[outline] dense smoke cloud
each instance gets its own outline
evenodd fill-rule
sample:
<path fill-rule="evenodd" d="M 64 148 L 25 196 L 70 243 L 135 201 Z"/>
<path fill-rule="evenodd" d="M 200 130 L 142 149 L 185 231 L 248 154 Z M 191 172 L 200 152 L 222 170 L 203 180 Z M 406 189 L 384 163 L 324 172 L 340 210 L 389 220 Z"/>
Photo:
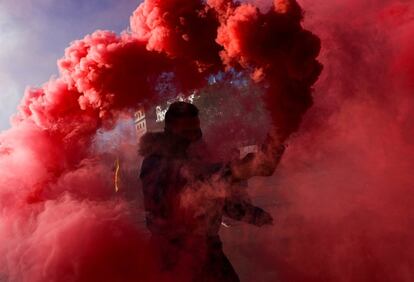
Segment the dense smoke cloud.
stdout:
<path fill-rule="evenodd" d="M 305 11 L 305 26 L 320 36 L 322 44 L 320 59 L 325 68 L 315 87 L 314 105 L 305 116 L 300 132 L 290 140 L 290 146 L 275 177 L 271 180 L 254 180 L 250 185 L 254 194 L 276 199 L 278 204 L 272 212 L 279 219 L 271 231 L 244 229 L 245 239 L 239 239 L 229 251 L 235 255 L 232 259 L 251 266 L 244 273 L 246 281 L 254 281 L 259 273 L 261 281 L 412 281 L 414 261 L 412 239 L 414 230 L 411 223 L 414 217 L 412 208 L 414 179 L 411 171 L 414 164 L 413 113 L 413 69 L 412 46 L 414 5 L 408 1 L 300 1 Z M 253 239 L 255 250 L 245 244 Z M 237 257 L 247 257 L 255 257 L 245 262 Z M 228 242 L 235 239 L 226 231 Z M 253 273 L 252 269 L 260 270 Z"/>
<path fill-rule="evenodd" d="M 115 194 L 113 184 L 113 162 L 118 155 L 131 174 L 123 177 L 123 184 L 133 189 L 136 182 L 134 135 L 119 129 L 118 119 L 140 102 L 150 105 L 159 101 L 156 84 L 163 72 L 174 73 L 174 87 L 178 93 L 206 87 L 208 76 L 230 69 L 243 72 L 263 88 L 265 104 L 283 140 L 289 136 L 289 147 L 275 176 L 270 179 L 256 179 L 250 182 L 251 194 L 278 202 L 271 212 L 276 218 L 273 228 L 257 229 L 241 226 L 237 237 L 231 227 L 222 231 L 227 251 L 244 281 L 412 281 L 414 277 L 413 221 L 414 215 L 411 206 L 414 199 L 412 171 L 414 156 L 413 78 L 413 24 L 414 6 L 408 1 L 299 1 L 305 10 L 304 26 L 321 37 L 322 46 L 320 58 L 325 68 L 316 86 L 312 108 L 311 88 L 321 69 L 315 60 L 320 48 L 318 39 L 300 26 L 302 13 L 295 1 L 275 1 L 276 7 L 266 1 L 237 5 L 228 1 L 181 1 L 145 1 L 131 16 L 131 32 L 119 36 L 107 31 L 98 31 L 71 45 L 59 63 L 61 75 L 40 88 L 27 90 L 11 129 L 1 134 L 0 161 L 3 169 L 0 175 L 0 280 L 11 281 L 102 281 L 103 277 L 108 281 L 164 281 L 151 275 L 156 259 L 151 257 L 140 219 L 140 209 L 134 195 Z"/>
<path fill-rule="evenodd" d="M 156 260 L 148 249 L 146 237 L 139 222 L 139 207 L 133 197 L 115 193 L 113 175 L 115 157 L 119 157 L 131 168 L 133 160 L 127 158 L 134 150 L 129 137 L 121 141 L 118 148 L 108 147 L 107 152 L 101 148 L 115 139 L 101 137 L 118 126 L 120 121 L 140 103 L 150 107 L 161 100 L 157 92 L 157 82 L 164 73 L 173 73 L 175 90 L 184 94 L 207 85 L 208 78 L 220 71 L 234 70 L 245 72 L 266 89 L 265 102 L 282 141 L 298 128 L 302 116 L 312 103 L 311 88 L 322 68 L 316 60 L 320 47 L 319 39 L 301 27 L 301 10 L 295 1 L 278 1 L 273 8 L 263 13 L 250 4 L 237 4 L 230 1 L 210 1 L 181 0 L 177 1 L 144 1 L 131 16 L 131 32 L 118 35 L 108 31 L 98 31 L 72 43 L 58 63 L 60 75 L 38 88 L 29 88 L 21 102 L 11 129 L 0 134 L 0 162 L 3 168 L 0 177 L 0 271 L 2 280 L 17 281 L 163 281 L 152 269 Z M 171 276 L 183 281 L 186 273 Z M 138 183 L 131 176 L 127 187 Z"/>

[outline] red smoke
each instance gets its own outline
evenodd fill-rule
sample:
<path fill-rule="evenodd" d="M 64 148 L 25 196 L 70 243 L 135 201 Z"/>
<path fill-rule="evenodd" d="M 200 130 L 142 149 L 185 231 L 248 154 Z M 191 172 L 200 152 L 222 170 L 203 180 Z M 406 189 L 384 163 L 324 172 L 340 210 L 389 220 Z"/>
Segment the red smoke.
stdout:
<path fill-rule="evenodd" d="M 113 184 L 113 163 L 116 154 L 127 159 L 131 149 L 122 138 L 117 149 L 110 147 L 113 140 L 101 141 L 100 136 L 113 129 L 117 120 L 140 102 L 150 106 L 160 100 L 155 84 L 164 72 L 174 72 L 174 85 L 178 92 L 186 93 L 205 86 L 210 75 L 233 68 L 248 75 L 265 89 L 264 101 L 283 141 L 298 129 L 304 114 L 312 106 L 311 88 L 321 72 L 321 66 L 316 60 L 321 46 L 318 38 L 301 26 L 303 12 L 295 1 L 278 1 L 259 10 L 254 5 L 223 0 L 198 1 L 194 0 L 147 0 L 131 16 L 131 32 L 119 36 L 107 31 L 98 31 L 72 44 L 59 62 L 60 76 L 37 89 L 28 89 L 13 120 L 13 128 L 0 134 L 0 280 L 15 281 L 164 281 L 152 272 L 156 260 L 148 249 L 147 236 L 141 228 L 137 203 L 125 195 L 115 196 Z M 412 200 L 414 145 L 413 87 L 414 69 L 412 50 L 414 6 L 405 1 L 370 1 L 370 5 L 351 0 L 333 2 L 302 0 L 306 12 L 305 26 L 322 38 L 321 60 L 326 68 L 316 87 L 315 104 L 305 116 L 301 129 L 294 138 L 277 175 L 268 181 L 257 180 L 251 184 L 253 191 L 263 191 L 267 184 L 266 196 L 283 203 L 272 211 L 277 219 L 274 228 L 267 231 L 243 228 L 243 236 L 232 236 L 228 242 L 230 254 L 249 258 L 249 267 L 235 267 L 246 281 L 412 281 L 414 265 Z M 256 240 L 248 242 L 251 232 Z"/>
<path fill-rule="evenodd" d="M 161 1 L 149 0 L 140 5 L 131 18 L 131 33 L 125 33 L 120 36 L 108 31 L 97 31 L 81 40 L 73 42 L 58 63 L 60 76 L 52 79 L 41 87 L 28 89 L 13 120 L 13 127 L 1 134 L 1 176 L 0 271 L 2 280 L 15 281 L 160 281 L 152 269 L 156 260 L 147 249 L 147 239 L 141 226 L 137 203 L 124 195 L 116 196 L 113 185 L 113 161 L 116 155 L 126 158 L 131 148 L 122 151 L 128 141 L 122 140 L 116 150 L 109 145 L 116 141 L 98 137 L 112 129 L 119 118 L 139 104 L 152 105 L 160 100 L 156 90 L 157 82 L 163 73 L 173 73 L 175 91 L 185 93 L 205 86 L 210 75 L 231 68 L 249 73 L 268 88 L 267 102 L 269 108 L 279 105 L 275 110 L 274 119 L 283 139 L 296 130 L 302 115 L 311 104 L 310 87 L 315 81 L 321 69 L 315 59 L 319 51 L 319 39 L 301 27 L 301 11 L 295 2 L 283 12 L 273 8 L 264 14 L 250 4 L 237 4 L 230 1 L 214 1 L 210 3 L 194 0 Z M 127 185 L 137 186 L 136 179 Z M 256 48 L 253 42 L 260 44 L 261 48 Z M 130 178 L 124 176 L 123 183 Z"/>
<path fill-rule="evenodd" d="M 414 281 L 413 211 L 412 205 L 414 198 L 412 169 L 414 165 L 413 65 L 414 5 L 408 1 L 310 1 L 304 0 L 300 1 L 306 13 L 304 26 L 320 36 L 322 44 L 320 60 L 324 66 L 324 71 L 315 86 L 314 105 L 305 116 L 300 131 L 294 138 L 290 138 L 290 146 L 275 177 L 269 180 L 255 180 L 250 185 L 255 194 L 276 199 L 279 206 L 274 208 L 272 214 L 278 218 L 273 228 L 266 231 L 244 228 L 244 235 L 250 240 L 237 238 L 230 252 L 234 254 L 233 261 L 240 257 L 239 264 L 245 263 L 252 267 L 244 272 L 245 281 L 338 281 L 342 282 L 391 281 Z M 227 231 L 227 244 L 235 239 Z M 254 237 L 254 251 L 246 242 L 250 242 Z M 246 257 L 255 257 L 246 262 Z"/>

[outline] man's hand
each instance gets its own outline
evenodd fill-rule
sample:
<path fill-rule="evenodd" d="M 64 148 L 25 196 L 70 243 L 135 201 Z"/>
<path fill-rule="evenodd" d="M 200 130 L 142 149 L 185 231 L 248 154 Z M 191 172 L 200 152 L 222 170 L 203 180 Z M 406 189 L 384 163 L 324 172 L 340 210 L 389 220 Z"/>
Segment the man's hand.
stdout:
<path fill-rule="evenodd" d="M 274 172 L 286 148 L 286 145 L 282 144 L 276 146 L 272 144 L 273 145 L 267 146 L 263 146 L 262 150 L 256 153 L 250 153 L 246 155 L 243 159 L 231 162 L 230 166 L 233 177 L 240 180 L 246 180 L 254 176 L 271 176 Z"/>

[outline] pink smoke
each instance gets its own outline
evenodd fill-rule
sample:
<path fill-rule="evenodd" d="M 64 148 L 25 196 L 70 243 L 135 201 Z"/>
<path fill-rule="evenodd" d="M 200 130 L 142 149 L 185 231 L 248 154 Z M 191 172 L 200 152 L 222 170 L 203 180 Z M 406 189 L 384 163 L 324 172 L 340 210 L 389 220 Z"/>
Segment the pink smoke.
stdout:
<path fill-rule="evenodd" d="M 408 1 L 305 1 L 300 1 L 306 13 L 305 26 L 320 36 L 322 44 L 320 59 L 325 68 L 315 87 L 314 105 L 306 115 L 300 131 L 290 142 L 290 146 L 275 177 L 270 180 L 256 180 L 251 183 L 255 195 L 276 199 L 279 205 L 272 210 L 278 220 L 275 227 L 266 231 L 244 228 L 244 239 L 238 239 L 229 250 L 240 265 L 244 262 L 236 257 L 253 257 L 246 263 L 252 267 L 244 272 L 245 281 L 336 281 L 412 281 L 414 277 L 414 246 L 411 240 L 414 234 L 412 223 L 414 213 L 412 208 L 414 180 L 411 170 L 414 165 L 413 112 L 413 75 L 412 36 L 414 31 L 413 20 L 414 6 Z M 235 239 L 226 231 L 228 242 Z M 254 238 L 254 245 L 245 245 Z"/>
<path fill-rule="evenodd" d="M 311 87 L 322 69 L 316 59 L 320 46 L 318 38 L 302 28 L 300 10 L 293 0 L 292 7 L 281 12 L 275 8 L 263 13 L 250 4 L 238 4 L 231 1 L 205 1 L 189 0 L 161 1 L 149 0 L 139 5 L 131 18 L 131 32 L 118 35 L 108 31 L 97 31 L 71 44 L 58 64 L 60 75 L 38 88 L 28 88 L 13 119 L 13 127 L 0 135 L 0 162 L 4 168 L 0 174 L 0 265 L 1 281 L 154 281 L 173 280 L 184 281 L 186 273 L 177 273 L 170 278 L 161 276 L 153 270 L 157 259 L 149 249 L 147 235 L 142 228 L 140 206 L 136 196 L 128 195 L 128 189 L 116 196 L 113 179 L 114 160 L 119 157 L 130 174 L 122 177 L 122 186 L 138 189 L 138 182 L 131 175 L 138 175 L 136 158 L 131 158 L 135 149 L 129 138 L 121 139 L 116 149 L 112 146 L 116 139 L 101 137 L 117 128 L 119 121 L 139 104 L 153 105 L 160 100 L 157 90 L 157 82 L 163 73 L 174 73 L 174 88 L 183 94 L 206 86 L 209 76 L 230 68 L 251 75 L 257 81 L 268 85 L 266 99 L 269 109 L 280 101 L 284 106 L 272 110 L 274 124 L 279 129 L 281 141 L 296 131 L 304 112 L 312 105 Z M 257 49 L 250 42 L 256 38 L 263 48 Z M 274 29 L 281 35 L 273 37 Z M 248 33 L 240 32 L 248 26 Z M 121 129 L 120 136 L 127 137 Z"/>
<path fill-rule="evenodd" d="M 139 103 L 150 105 L 159 101 L 155 86 L 160 73 L 173 71 L 175 88 L 184 93 L 205 87 L 208 75 L 233 68 L 250 75 L 255 82 L 265 85 L 264 101 L 283 141 L 289 139 L 290 146 L 276 175 L 270 179 L 256 179 L 250 183 L 252 194 L 260 193 L 281 203 L 271 211 L 277 220 L 274 227 L 263 230 L 244 227 L 238 237 L 230 230 L 222 230 L 229 252 L 244 281 L 413 281 L 414 258 L 412 221 L 414 216 L 411 205 L 414 199 L 412 170 L 414 157 L 413 89 L 414 67 L 412 51 L 414 5 L 405 1 L 373 1 L 366 3 L 351 0 L 335 1 L 300 1 L 305 10 L 305 27 L 320 36 L 322 43 L 321 61 L 326 68 L 315 87 L 314 101 L 310 92 L 322 68 L 316 60 L 320 46 L 318 38 L 301 27 L 302 12 L 296 1 L 275 1 L 275 5 L 258 1 L 260 11 L 252 4 L 238 5 L 230 1 L 193 1 L 187 0 L 163 1 L 147 0 L 131 16 L 131 34 L 125 33 L 119 36 L 107 31 L 98 31 L 72 44 L 59 62 L 60 76 L 37 89 L 28 89 L 10 130 L 0 133 L 0 208 L 0 280 L 17 281 L 164 281 L 153 271 L 156 259 L 149 250 L 147 235 L 139 223 L 139 204 L 124 195 L 116 196 L 113 187 L 113 161 L 117 155 L 123 156 L 132 168 L 134 161 L 127 158 L 135 148 L 121 139 L 119 149 L 109 149 L 109 142 L 102 145 L 109 150 L 96 150 L 99 134 L 112 130 L 119 119 Z"/>

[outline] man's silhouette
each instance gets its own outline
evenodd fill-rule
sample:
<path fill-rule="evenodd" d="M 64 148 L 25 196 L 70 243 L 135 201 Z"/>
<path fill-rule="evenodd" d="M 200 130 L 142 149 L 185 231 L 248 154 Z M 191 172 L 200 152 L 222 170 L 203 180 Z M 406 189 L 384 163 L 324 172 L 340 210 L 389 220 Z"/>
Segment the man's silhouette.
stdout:
<path fill-rule="evenodd" d="M 268 145 L 262 147 L 263 155 L 249 154 L 243 159 L 223 164 L 211 163 L 202 145 L 202 134 L 197 108 L 193 105 L 182 101 L 171 104 L 165 116 L 165 131 L 158 133 L 148 133 L 141 138 L 140 153 L 144 157 L 140 176 L 143 186 L 144 202 L 146 213 L 146 224 L 152 235 L 152 241 L 161 257 L 161 272 L 169 273 L 173 277 L 172 281 L 240 281 L 237 275 L 222 249 L 222 244 L 218 234 L 223 215 L 259 226 L 272 223 L 272 217 L 260 208 L 253 206 L 240 187 L 249 178 L 256 175 L 272 175 L 285 147 Z"/>

